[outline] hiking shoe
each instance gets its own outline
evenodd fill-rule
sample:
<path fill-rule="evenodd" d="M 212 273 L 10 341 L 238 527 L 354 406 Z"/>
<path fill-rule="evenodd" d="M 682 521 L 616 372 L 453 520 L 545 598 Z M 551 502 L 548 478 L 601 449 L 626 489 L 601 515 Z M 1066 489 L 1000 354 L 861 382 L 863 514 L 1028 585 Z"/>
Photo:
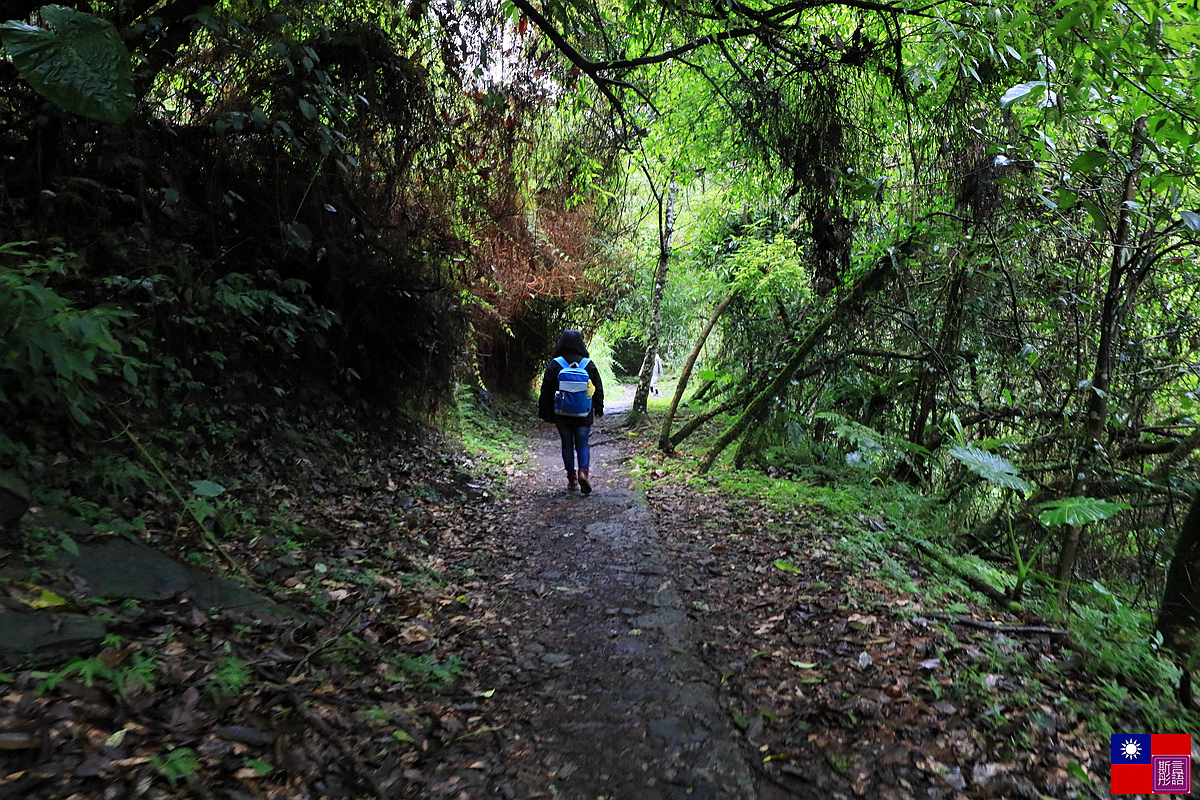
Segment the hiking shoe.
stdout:
<path fill-rule="evenodd" d="M 588 477 L 588 470 L 579 470 L 578 475 L 578 482 L 582 493 L 586 495 L 591 493 L 592 489 Z"/>
<path fill-rule="evenodd" d="M 576 476 L 575 472 L 567 472 L 567 487 L 568 491 L 576 491 L 578 487 Z"/>

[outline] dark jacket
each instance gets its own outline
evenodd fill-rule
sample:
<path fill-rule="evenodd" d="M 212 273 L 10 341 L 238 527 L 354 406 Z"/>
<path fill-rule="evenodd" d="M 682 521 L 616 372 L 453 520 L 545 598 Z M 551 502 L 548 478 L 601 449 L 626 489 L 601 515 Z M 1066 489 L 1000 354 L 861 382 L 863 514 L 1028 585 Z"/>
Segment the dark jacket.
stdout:
<path fill-rule="evenodd" d="M 564 424 L 572 427 L 591 426 L 596 416 L 604 416 L 604 391 L 600 374 L 594 362 L 590 362 L 585 369 L 596 389 L 592 398 L 592 412 L 585 417 L 562 417 L 554 414 L 554 396 L 558 386 L 558 377 L 561 367 L 555 360 L 551 359 L 546 368 L 541 385 L 538 403 L 538 415 L 541 419 L 558 424 Z M 560 339 L 555 351 L 555 357 L 563 357 L 570 363 L 576 363 L 589 356 L 581 335 L 575 331 L 566 331 Z"/>

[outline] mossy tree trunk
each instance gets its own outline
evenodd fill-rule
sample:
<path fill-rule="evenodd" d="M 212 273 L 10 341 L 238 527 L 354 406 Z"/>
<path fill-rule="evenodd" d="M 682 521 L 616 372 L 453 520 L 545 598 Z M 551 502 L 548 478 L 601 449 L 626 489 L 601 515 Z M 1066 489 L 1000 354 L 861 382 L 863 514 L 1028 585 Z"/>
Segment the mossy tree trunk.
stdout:
<path fill-rule="evenodd" d="M 796 346 L 787 362 L 769 384 L 751 400 L 745 410 L 724 432 L 705 455 L 698 467 L 699 474 L 706 474 L 712 467 L 717 459 L 731 443 L 746 433 L 751 424 L 764 418 L 769 404 L 789 386 L 792 378 L 808 356 L 821 342 L 826 332 L 845 312 L 848 308 L 860 302 L 882 284 L 883 280 L 894 268 L 893 257 L 889 255 L 885 257 L 869 272 L 862 276 L 840 300 L 828 311 Z"/>
<path fill-rule="evenodd" d="M 672 400 L 662 426 L 658 443 L 659 449 L 668 454 L 674 454 L 674 448 L 670 434 L 673 421 L 697 360 L 705 345 L 710 334 L 716 323 L 728 307 L 736 295 L 736 289 L 731 289 L 717 305 L 703 328 L 680 373 Z"/>

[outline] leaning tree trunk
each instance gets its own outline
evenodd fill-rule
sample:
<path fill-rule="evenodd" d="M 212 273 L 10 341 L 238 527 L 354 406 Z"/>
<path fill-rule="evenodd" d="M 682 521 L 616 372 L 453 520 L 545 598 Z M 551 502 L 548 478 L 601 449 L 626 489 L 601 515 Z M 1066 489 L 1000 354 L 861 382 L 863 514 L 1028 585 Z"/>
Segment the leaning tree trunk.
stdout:
<path fill-rule="evenodd" d="M 1125 279 L 1129 266 L 1130 204 L 1136 193 L 1146 130 L 1146 117 L 1141 117 L 1134 124 L 1130 157 L 1130 170 L 1126 175 L 1116 229 L 1113 234 L 1113 251 L 1100 322 L 1100 335 L 1086 409 L 1085 426 L 1077 457 L 1069 497 L 1083 497 L 1094 481 L 1109 410 L 1108 401 L 1112 380 L 1114 342 L 1123 320 L 1122 307 L 1129 308 L 1137 289 L 1137 281 Z M 1074 567 L 1082 541 L 1082 525 L 1069 525 L 1064 535 L 1056 577 L 1059 582 L 1058 600 L 1065 603 Z"/>
<path fill-rule="evenodd" d="M 667 443 L 670 448 L 670 452 L 689 436 L 710 420 L 735 408 L 742 407 L 759 393 L 766 384 L 765 378 L 759 376 L 741 388 L 730 398 L 696 415 L 678 430 L 670 435 Z M 826 359 L 793 376 L 795 380 L 801 380 L 821 372 L 834 359 Z"/>
<path fill-rule="evenodd" d="M 860 302 L 881 284 L 885 276 L 894 269 L 892 257 L 888 256 L 881 260 L 872 270 L 857 281 L 840 301 L 822 317 L 803 340 L 796 345 L 788 361 L 766 388 L 753 398 L 745 410 L 724 432 L 705 455 L 698 467 L 698 474 L 707 474 L 723 451 L 734 441 L 744 434 L 752 423 L 763 417 L 770 402 L 788 387 L 793 376 L 807 357 L 820 342 L 827 331 L 843 314 L 846 309 Z"/>
<path fill-rule="evenodd" d="M 1198 641 L 1200 637 L 1200 494 L 1193 501 L 1189 512 L 1180 530 L 1174 553 L 1167 575 L 1165 590 L 1155 629 L 1162 633 L 1164 645 L 1175 654 L 1177 663 L 1183 671 L 1179 687 L 1179 700 L 1186 708 L 1193 709 L 1190 671 L 1196 659 Z"/>
<path fill-rule="evenodd" d="M 760 378 L 749 384 L 748 388 L 739 389 L 728 399 L 697 414 L 690 420 L 671 435 L 668 443 L 672 450 L 706 423 L 712 419 L 733 409 L 742 407 L 760 391 L 760 385 L 765 386 L 765 382 Z"/>
<path fill-rule="evenodd" d="M 650 383 L 661 333 L 662 304 L 668 272 L 671 249 L 671 239 L 674 231 L 675 215 L 675 200 L 678 189 L 677 181 L 672 180 L 665 199 L 660 199 L 659 230 L 659 252 L 652 297 L 651 321 L 646 354 L 640 371 L 638 384 L 632 404 L 632 417 L 646 414 Z"/>
<path fill-rule="evenodd" d="M 1147 477 L 1147 481 L 1152 484 L 1160 484 L 1169 479 L 1175 467 L 1193 453 L 1200 445 L 1200 426 L 1196 426 L 1185 439 L 1178 443 Z"/>
<path fill-rule="evenodd" d="M 728 307 L 736 295 L 736 289 L 731 289 L 715 308 L 701 332 L 680 373 L 672 400 L 662 426 L 658 443 L 659 449 L 668 454 L 675 454 L 671 438 L 671 428 L 681 400 L 691 376 L 695 364 L 715 324 Z"/>

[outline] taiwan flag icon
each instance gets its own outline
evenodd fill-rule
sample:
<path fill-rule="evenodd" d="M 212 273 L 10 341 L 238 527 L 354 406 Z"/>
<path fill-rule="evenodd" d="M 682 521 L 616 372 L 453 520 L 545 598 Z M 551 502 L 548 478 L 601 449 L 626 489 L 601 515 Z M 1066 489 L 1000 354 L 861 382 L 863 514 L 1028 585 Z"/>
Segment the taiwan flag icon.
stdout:
<path fill-rule="evenodd" d="M 1189 734 L 1112 734 L 1111 739 L 1111 778 L 1110 789 L 1112 794 L 1190 794 L 1191 738 Z"/>

